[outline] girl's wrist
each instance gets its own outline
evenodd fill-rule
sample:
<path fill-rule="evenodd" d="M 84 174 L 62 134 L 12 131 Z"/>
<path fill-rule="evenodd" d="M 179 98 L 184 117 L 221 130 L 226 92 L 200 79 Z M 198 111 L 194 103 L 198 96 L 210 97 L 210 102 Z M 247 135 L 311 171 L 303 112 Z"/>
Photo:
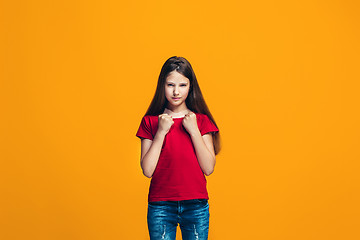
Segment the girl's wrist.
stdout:
<path fill-rule="evenodd" d="M 163 138 L 165 137 L 167 133 L 162 131 L 157 131 L 155 138 L 157 136 Z"/>
<path fill-rule="evenodd" d="M 194 131 L 190 133 L 189 133 L 191 137 L 199 135 L 201 136 L 201 133 L 199 129 L 198 129 Z"/>

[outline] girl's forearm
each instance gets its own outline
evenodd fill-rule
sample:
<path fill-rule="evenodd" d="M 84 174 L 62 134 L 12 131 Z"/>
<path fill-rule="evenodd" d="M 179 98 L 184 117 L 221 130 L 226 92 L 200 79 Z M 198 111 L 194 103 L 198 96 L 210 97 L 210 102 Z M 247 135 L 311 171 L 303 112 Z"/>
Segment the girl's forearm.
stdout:
<path fill-rule="evenodd" d="M 206 176 L 209 176 L 214 170 L 214 168 L 216 160 L 215 156 L 210 152 L 204 141 L 202 136 L 201 135 L 200 131 L 196 131 L 195 133 L 190 134 L 196 153 L 199 164 L 203 172 Z"/>
<path fill-rule="evenodd" d="M 152 144 L 147 152 L 141 160 L 141 165 L 143 172 L 143 173 L 146 177 L 151 178 L 158 162 L 162 147 L 164 140 L 166 134 L 162 133 L 163 132 L 158 131 L 155 136 L 153 140 Z"/>

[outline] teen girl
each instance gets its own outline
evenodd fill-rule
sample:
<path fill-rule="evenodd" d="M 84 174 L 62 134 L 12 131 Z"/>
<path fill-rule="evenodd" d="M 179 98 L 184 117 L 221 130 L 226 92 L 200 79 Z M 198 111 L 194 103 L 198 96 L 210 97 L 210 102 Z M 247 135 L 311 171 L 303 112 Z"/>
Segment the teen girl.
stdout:
<path fill-rule="evenodd" d="M 198 239 L 202 240 L 208 238 L 209 222 L 209 206 L 205 175 L 209 176 L 214 170 L 216 156 L 220 150 L 220 138 L 218 128 L 204 100 L 194 72 L 191 65 L 185 58 L 173 56 L 164 63 L 159 76 L 155 95 L 146 113 L 143 117 L 136 135 L 141 139 L 141 167 L 144 175 L 151 179 L 148 197 L 148 205 L 147 220 L 150 240 L 164 239 L 175 240 L 177 225 L 181 228 L 182 238 L 186 240 Z"/>

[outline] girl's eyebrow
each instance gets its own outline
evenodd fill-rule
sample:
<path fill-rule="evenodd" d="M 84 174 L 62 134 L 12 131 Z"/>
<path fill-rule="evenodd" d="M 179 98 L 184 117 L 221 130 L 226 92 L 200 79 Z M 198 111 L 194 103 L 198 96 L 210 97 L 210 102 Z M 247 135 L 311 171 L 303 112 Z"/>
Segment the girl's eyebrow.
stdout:
<path fill-rule="evenodd" d="M 187 82 L 181 82 L 178 84 L 187 84 Z M 170 81 L 169 81 L 166 83 L 175 83 Z"/>

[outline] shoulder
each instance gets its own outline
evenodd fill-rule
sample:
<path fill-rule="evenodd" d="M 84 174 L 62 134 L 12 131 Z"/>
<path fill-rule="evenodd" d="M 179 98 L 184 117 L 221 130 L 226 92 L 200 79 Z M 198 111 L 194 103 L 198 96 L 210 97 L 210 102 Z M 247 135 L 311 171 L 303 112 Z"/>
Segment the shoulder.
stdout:
<path fill-rule="evenodd" d="M 207 117 L 207 115 L 202 113 L 195 113 L 197 118 L 202 119 L 202 118 Z"/>
<path fill-rule="evenodd" d="M 158 116 L 148 115 L 144 115 L 146 116 L 143 116 L 141 121 L 141 125 L 146 125 L 144 126 L 152 127 L 157 126 L 158 120 Z"/>
<path fill-rule="evenodd" d="M 147 115 L 143 116 L 143 118 L 144 120 L 149 122 L 153 122 L 158 120 L 158 116 L 150 115 Z"/>
<path fill-rule="evenodd" d="M 194 113 L 196 114 L 196 118 L 197 120 L 198 126 L 202 128 L 205 125 L 207 125 L 207 123 L 209 120 L 208 116 L 206 114 L 200 113 Z"/>
<path fill-rule="evenodd" d="M 201 113 L 194 113 L 196 114 L 196 118 L 200 121 L 202 122 L 203 120 L 208 118 L 209 117 L 205 114 Z"/>

